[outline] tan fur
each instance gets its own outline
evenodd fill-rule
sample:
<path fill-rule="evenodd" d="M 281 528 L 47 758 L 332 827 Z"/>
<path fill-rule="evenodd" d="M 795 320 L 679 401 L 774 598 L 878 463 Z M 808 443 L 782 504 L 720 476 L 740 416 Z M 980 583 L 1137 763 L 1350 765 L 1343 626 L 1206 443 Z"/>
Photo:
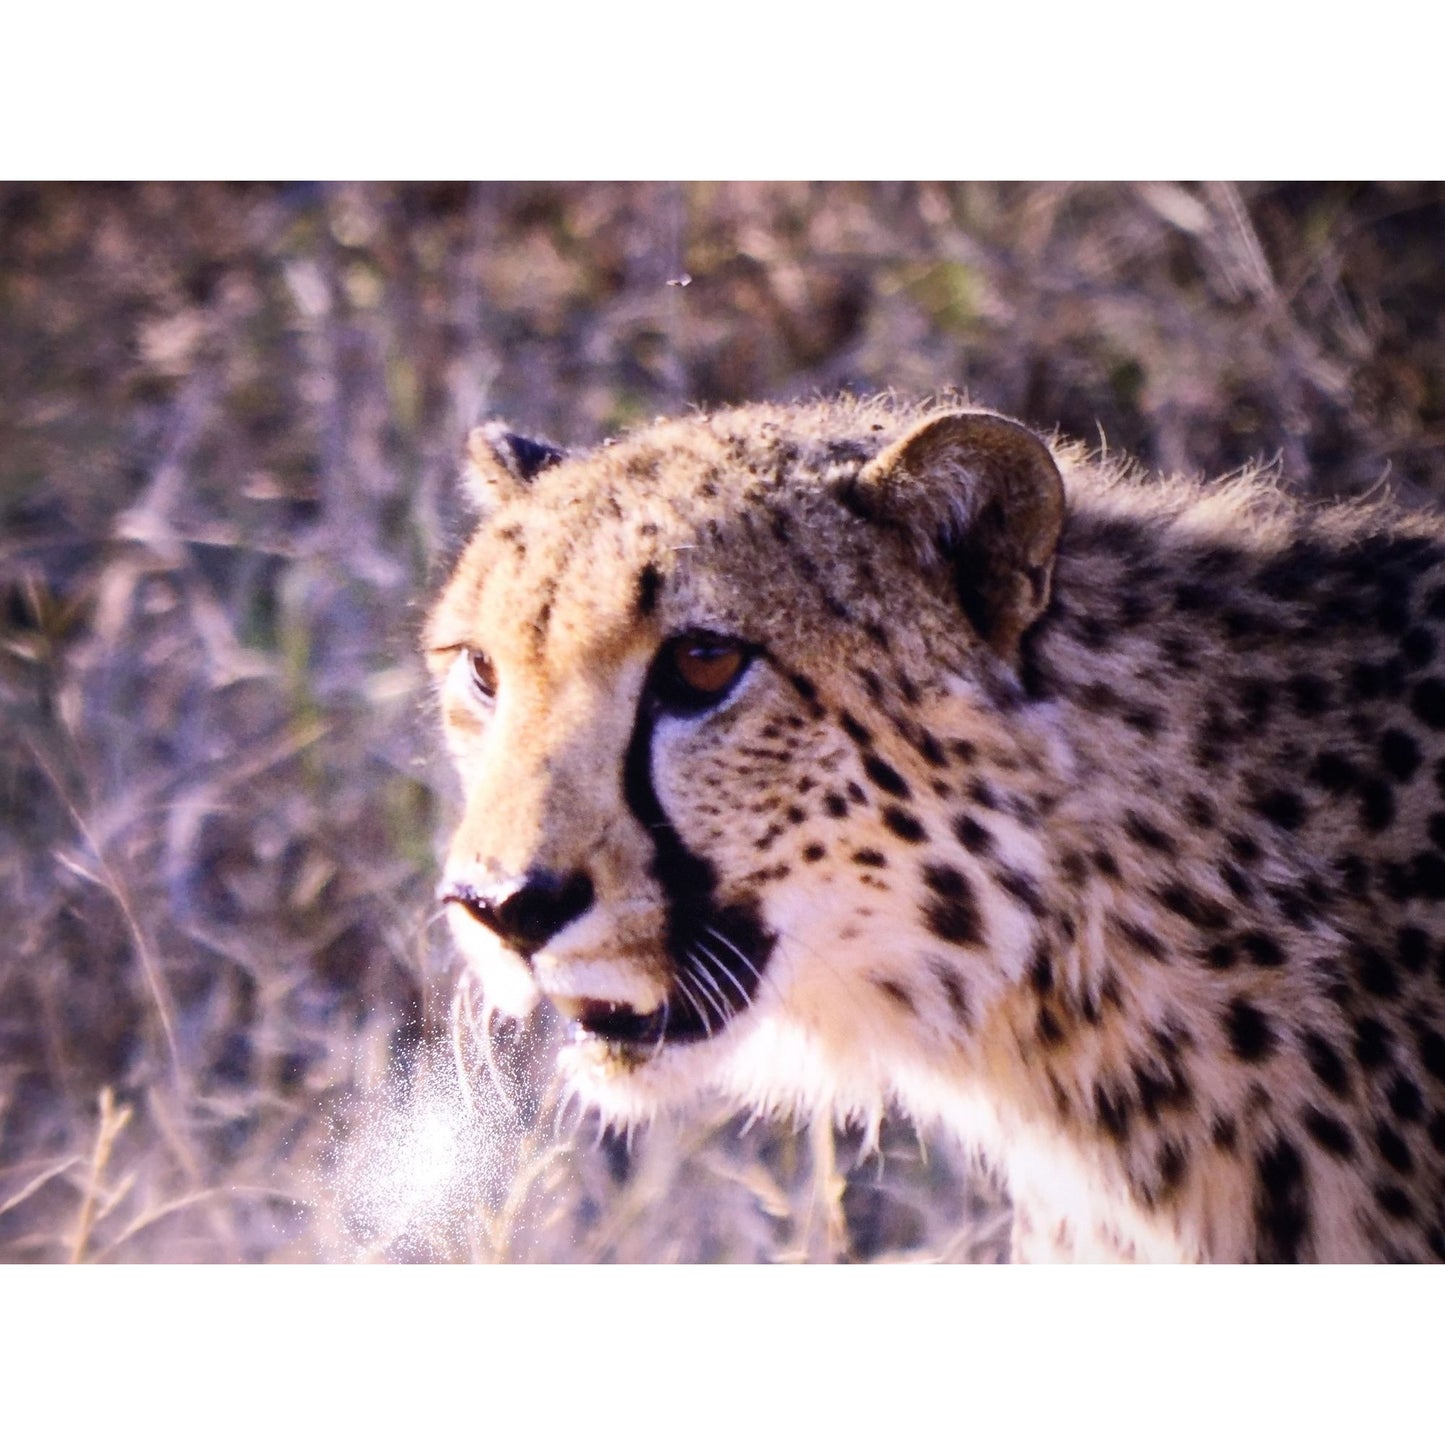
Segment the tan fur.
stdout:
<path fill-rule="evenodd" d="M 614 1118 L 641 1118 L 710 1090 L 747 1107 L 876 1120 L 890 1104 L 954 1127 L 1006 1170 L 1016 1197 L 1018 1257 L 1410 1259 L 1445 1256 L 1445 530 L 1385 506 L 1305 509 L 1257 474 L 1208 485 L 1138 476 L 1061 443 L 1046 451 L 1012 424 L 934 408 L 853 402 L 740 410 L 661 423 L 580 458 L 545 456 L 529 479 L 498 428 L 473 438 L 472 487 L 487 513 L 430 618 L 426 640 L 467 805 L 445 868 L 457 941 L 499 1008 L 522 1013 L 546 996 L 575 1016 L 693 1016 L 711 1037 L 633 1045 L 583 1029 L 561 1061 L 575 1090 Z M 590 905 L 524 960 L 467 901 L 499 880 L 587 875 Z M 757 648 L 738 684 L 716 707 L 677 717 L 649 701 L 668 640 L 700 633 Z M 679 925 L 663 854 L 669 837 L 706 871 L 710 934 Z M 495 667 L 496 702 L 480 696 L 468 669 L 477 652 Z"/>

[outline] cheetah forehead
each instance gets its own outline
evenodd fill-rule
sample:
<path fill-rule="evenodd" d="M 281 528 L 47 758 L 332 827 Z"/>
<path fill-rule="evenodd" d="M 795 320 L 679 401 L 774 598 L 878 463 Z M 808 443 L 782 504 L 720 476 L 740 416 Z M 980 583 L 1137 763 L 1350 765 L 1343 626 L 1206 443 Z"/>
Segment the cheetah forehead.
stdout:
<path fill-rule="evenodd" d="M 870 460 L 931 411 L 875 401 L 797 410 L 762 406 L 660 423 L 593 451 L 567 457 L 503 500 L 479 526 L 433 618 L 433 629 L 463 633 L 478 626 L 526 639 L 536 655 L 545 652 L 558 666 L 578 664 L 578 650 L 611 652 L 679 628 L 702 628 L 769 641 L 803 655 L 837 642 L 840 627 L 878 638 L 883 619 L 903 601 L 926 640 L 927 595 L 899 597 L 917 586 L 904 541 L 850 509 L 842 490 Z"/>

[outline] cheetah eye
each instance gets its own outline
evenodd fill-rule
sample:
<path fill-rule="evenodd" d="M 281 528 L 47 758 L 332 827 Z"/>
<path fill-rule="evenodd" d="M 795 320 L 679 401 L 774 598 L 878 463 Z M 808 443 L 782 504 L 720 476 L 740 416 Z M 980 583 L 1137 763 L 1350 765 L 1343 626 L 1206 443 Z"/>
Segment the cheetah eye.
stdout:
<path fill-rule="evenodd" d="M 660 651 L 651 680 L 651 690 L 666 709 L 679 714 L 696 713 L 716 704 L 724 698 L 745 671 L 753 651 L 749 645 L 738 640 L 705 633 L 689 633 L 669 640 Z"/>
<path fill-rule="evenodd" d="M 494 665 L 484 653 L 470 648 L 465 650 L 465 662 L 468 679 L 478 694 L 488 700 L 494 699 L 497 688 L 497 677 Z"/>

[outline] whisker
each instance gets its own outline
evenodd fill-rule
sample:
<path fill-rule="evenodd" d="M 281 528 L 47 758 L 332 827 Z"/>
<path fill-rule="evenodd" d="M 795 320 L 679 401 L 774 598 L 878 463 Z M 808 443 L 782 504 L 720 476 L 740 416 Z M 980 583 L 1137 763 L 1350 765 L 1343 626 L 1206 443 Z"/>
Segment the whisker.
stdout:
<path fill-rule="evenodd" d="M 698 950 L 733 986 L 737 990 L 742 1008 L 746 1007 L 750 1001 L 749 996 L 737 978 L 732 972 L 713 952 L 700 942 L 695 941 L 692 946 Z"/>
<path fill-rule="evenodd" d="M 687 956 L 687 963 L 691 967 L 693 980 L 698 983 L 700 989 L 705 988 L 712 998 L 716 999 L 719 1010 L 718 1020 L 720 1025 L 725 1024 L 734 1012 L 717 982 L 703 966 L 701 961 L 692 951 L 694 945 L 690 945 Z"/>
<path fill-rule="evenodd" d="M 737 944 L 711 923 L 704 923 L 704 931 L 726 947 L 742 964 L 760 985 L 763 981 L 763 974 L 756 964 L 739 948 Z"/>
<path fill-rule="evenodd" d="M 652 1058 L 655 1059 L 660 1053 L 665 1045 L 667 1038 L 667 1032 L 670 1015 L 670 1006 L 668 997 L 664 995 L 661 1007 L 662 1018 L 656 1042 L 652 1051 Z M 630 1122 L 627 1127 L 630 1145 Z"/>
<path fill-rule="evenodd" d="M 701 1005 L 683 977 L 683 970 L 679 969 L 674 979 L 674 983 L 688 1001 L 702 1026 L 707 1037 L 711 1039 L 713 1035 L 707 1009 Z"/>

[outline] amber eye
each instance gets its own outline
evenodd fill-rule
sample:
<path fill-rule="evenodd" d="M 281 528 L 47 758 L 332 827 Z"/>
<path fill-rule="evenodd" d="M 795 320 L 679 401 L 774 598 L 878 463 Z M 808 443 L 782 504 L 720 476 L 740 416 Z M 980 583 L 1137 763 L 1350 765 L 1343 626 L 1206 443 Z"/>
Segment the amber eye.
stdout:
<path fill-rule="evenodd" d="M 666 643 L 659 656 L 652 682 L 654 694 L 671 711 L 685 713 L 696 712 L 720 701 L 743 673 L 754 650 L 738 640 L 707 634 L 685 634 Z"/>
<path fill-rule="evenodd" d="M 472 685 L 480 695 L 488 699 L 496 697 L 497 679 L 495 668 L 491 661 L 484 653 L 468 648 L 465 652 L 467 675 Z"/>

